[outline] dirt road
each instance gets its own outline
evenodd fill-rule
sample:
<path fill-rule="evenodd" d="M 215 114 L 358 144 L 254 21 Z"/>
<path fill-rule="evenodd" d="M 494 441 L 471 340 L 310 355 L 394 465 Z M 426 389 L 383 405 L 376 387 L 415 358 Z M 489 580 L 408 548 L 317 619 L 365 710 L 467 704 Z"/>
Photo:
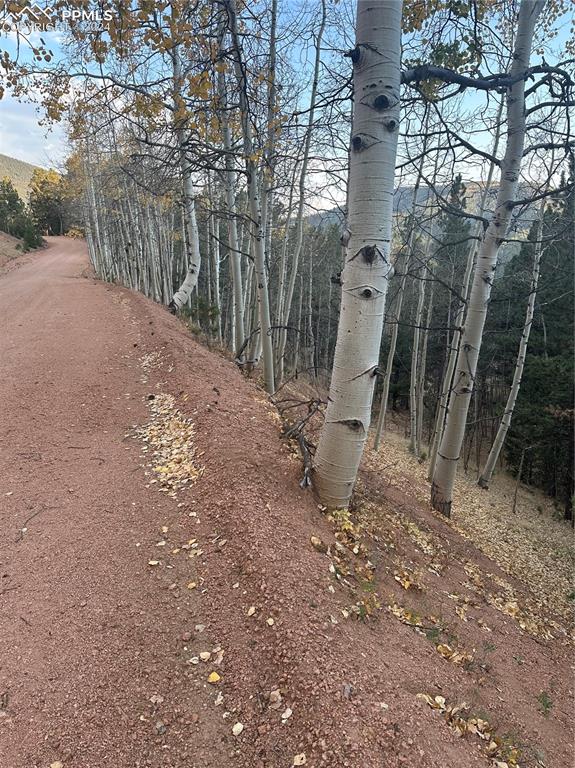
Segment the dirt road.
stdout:
<path fill-rule="evenodd" d="M 174 659 L 181 650 L 181 637 L 189 628 L 189 617 L 168 609 L 170 599 L 145 573 L 147 559 L 140 549 L 159 537 L 159 526 L 172 502 L 145 488 L 135 443 L 124 438 L 128 425 L 147 418 L 139 362 L 139 327 L 127 314 L 118 292 L 83 276 L 89 271 L 85 248 L 76 241 L 54 237 L 48 249 L 0 278 L 0 398 L 3 406 L 0 427 L 1 630 L 0 635 L 0 763 L 3 768 L 46 768 L 55 762 L 85 767 L 194 764 L 201 751 L 201 739 L 176 738 L 177 750 L 166 737 L 168 726 L 151 697 L 172 695 L 177 701 L 182 680 L 174 673 Z M 204 702 L 184 695 L 177 727 L 194 729 Z M 217 738 L 210 747 L 215 760 L 218 753 Z"/>

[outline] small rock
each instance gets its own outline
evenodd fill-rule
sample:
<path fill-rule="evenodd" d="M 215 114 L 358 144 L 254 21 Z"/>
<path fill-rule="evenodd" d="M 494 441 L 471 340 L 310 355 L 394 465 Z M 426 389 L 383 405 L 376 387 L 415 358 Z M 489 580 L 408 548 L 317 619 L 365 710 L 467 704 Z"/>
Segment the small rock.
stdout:
<path fill-rule="evenodd" d="M 269 704 L 270 708 L 274 709 L 278 709 L 281 705 L 282 699 L 281 693 L 279 689 L 276 689 L 271 691 L 269 699 Z"/>
<path fill-rule="evenodd" d="M 232 731 L 233 735 L 237 737 L 238 736 L 242 733 L 244 729 L 244 725 L 242 723 L 238 722 L 233 726 Z"/>
<path fill-rule="evenodd" d="M 161 721 L 158 721 L 155 723 L 155 727 L 158 734 L 162 734 L 166 732 L 166 728 L 165 724 Z"/>

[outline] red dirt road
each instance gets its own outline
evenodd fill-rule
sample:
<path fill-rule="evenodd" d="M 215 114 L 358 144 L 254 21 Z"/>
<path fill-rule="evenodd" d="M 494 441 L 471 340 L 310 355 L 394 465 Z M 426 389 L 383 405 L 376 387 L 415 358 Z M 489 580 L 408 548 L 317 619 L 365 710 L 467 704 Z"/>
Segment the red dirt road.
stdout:
<path fill-rule="evenodd" d="M 0 648 L 0 763 L 3 768 L 47 768 L 53 761 L 75 766 L 203 765 L 193 759 L 202 751 L 194 723 L 202 709 L 201 696 L 185 702 L 175 726 L 191 732 L 174 749 L 163 733 L 168 726 L 149 699 L 168 692 L 177 700 L 181 682 L 173 667 L 180 637 L 189 628 L 191 615 L 175 615 L 166 592 L 159 591 L 145 572 L 148 557 L 140 549 L 158 534 L 165 508 L 174 504 L 162 495 L 145 490 L 136 447 L 123 439 L 128 425 L 146 418 L 138 360 L 138 327 L 129 321 L 115 289 L 82 276 L 88 269 L 85 248 L 75 240 L 53 239 L 48 249 L 0 278 L 0 396 L 2 403 L 0 430 L 1 621 Z M 214 760 L 220 750 L 209 734 Z"/>
<path fill-rule="evenodd" d="M 0 279 L 0 717 L 0 768 L 285 768 L 302 763 L 308 768 L 488 768 L 494 764 L 477 736 L 460 737 L 417 694 L 441 695 L 450 703 L 467 702 L 501 740 L 502 748 L 521 747 L 520 768 L 566 768 L 572 764 L 572 691 L 567 637 L 561 634 L 548 643 L 521 630 L 516 619 L 493 606 L 493 597 L 509 577 L 522 610 L 531 598 L 527 586 L 512 579 L 420 504 L 390 492 L 384 476 L 364 473 L 356 510 L 361 551 L 354 563 L 354 539 L 319 512 L 311 494 L 300 489 L 301 462 L 280 439 L 278 418 L 262 392 L 229 361 L 198 344 L 176 318 L 140 295 L 92 279 L 83 244 L 55 237 L 46 251 L 19 259 Z M 161 392 L 173 395 L 178 408 L 194 422 L 196 455 L 205 469 L 199 480 L 173 500 L 144 474 L 141 446 L 130 427 L 148 421 L 150 405 Z M 452 663 L 438 654 L 433 637 L 403 623 L 387 608 L 396 602 L 441 625 L 440 637 L 474 656 L 469 666 Z M 376 593 L 381 604 L 368 621 L 353 620 L 352 606 Z M 417 572 L 421 590 L 399 586 L 396 576 L 405 567 Z M 312 535 L 331 545 L 328 553 L 311 545 Z M 549 712 L 541 711 L 541 692 L 547 692 Z M 421 530 L 433 545 L 421 547 Z"/>

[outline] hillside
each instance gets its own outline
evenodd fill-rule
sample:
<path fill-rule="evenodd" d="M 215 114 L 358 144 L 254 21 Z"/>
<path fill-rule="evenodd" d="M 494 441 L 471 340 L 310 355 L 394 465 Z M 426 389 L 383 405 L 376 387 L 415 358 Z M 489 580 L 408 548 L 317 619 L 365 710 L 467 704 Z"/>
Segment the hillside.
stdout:
<path fill-rule="evenodd" d="M 0 231 L 0 271 L 10 261 L 22 253 L 19 247 L 21 241 L 5 233 Z"/>
<path fill-rule="evenodd" d="M 33 165 L 0 153 L 0 179 L 9 178 L 12 182 L 18 193 L 23 200 L 27 202 L 29 184 L 33 174 L 37 167 Z"/>

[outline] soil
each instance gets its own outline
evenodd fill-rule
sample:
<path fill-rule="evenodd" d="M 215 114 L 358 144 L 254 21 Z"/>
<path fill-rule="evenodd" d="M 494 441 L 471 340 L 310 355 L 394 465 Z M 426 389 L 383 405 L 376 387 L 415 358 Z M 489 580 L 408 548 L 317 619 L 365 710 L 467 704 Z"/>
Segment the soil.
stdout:
<path fill-rule="evenodd" d="M 551 616 L 528 585 L 512 577 L 418 500 L 390 483 L 378 466 L 367 461 L 351 516 L 328 518 L 299 483 L 303 469 L 294 447 L 282 440 L 279 416 L 262 391 L 223 356 L 198 344 L 181 321 L 140 295 L 92 278 L 83 243 L 52 237 L 48 249 L 31 256 L 0 279 L 1 336 L 0 511 L 3 534 L 0 552 L 0 752 L 5 768 L 137 768 L 286 767 L 294 765 L 374 768 L 507 765 L 529 766 L 566 768 L 572 764 L 572 684 L 569 672 L 570 639 L 562 617 Z M 465 702 L 463 716 L 490 723 L 475 734 L 446 709 Z M 449 661 L 443 645 L 466 658 Z M 162 465 L 154 454 L 153 439 L 162 450 Z"/>
<path fill-rule="evenodd" d="M 20 255 L 22 255 L 21 246 L 22 241 L 4 232 L 0 232 L 0 275 L 8 263 Z"/>

